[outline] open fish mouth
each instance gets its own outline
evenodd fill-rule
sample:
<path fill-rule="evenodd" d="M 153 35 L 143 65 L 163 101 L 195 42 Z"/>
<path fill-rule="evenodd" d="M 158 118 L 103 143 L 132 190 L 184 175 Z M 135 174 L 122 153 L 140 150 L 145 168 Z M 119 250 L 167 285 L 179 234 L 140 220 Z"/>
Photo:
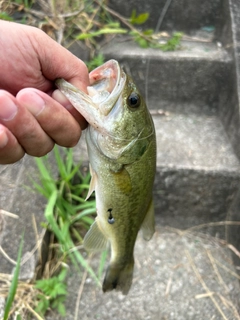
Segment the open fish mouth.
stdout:
<path fill-rule="evenodd" d="M 88 95 L 63 79 L 57 79 L 55 83 L 59 89 L 68 99 L 72 104 L 85 118 L 92 126 L 95 128 L 101 124 L 96 125 L 96 120 L 105 116 L 107 116 L 114 106 L 119 97 L 123 90 L 126 80 L 126 76 L 116 60 L 109 60 L 101 66 L 92 71 L 89 75 L 90 81 L 90 86 L 87 87 Z M 94 123 L 93 118 L 95 121 Z"/>
<path fill-rule="evenodd" d="M 97 106 L 101 113 L 105 116 L 110 112 L 116 102 L 124 87 L 126 81 L 126 77 L 125 73 L 121 69 L 121 68 L 116 60 L 109 60 L 103 65 L 90 72 L 89 76 L 90 82 L 90 86 L 87 86 L 88 94 L 92 101 Z"/>
<path fill-rule="evenodd" d="M 90 85 L 87 89 L 88 89 L 89 96 L 93 96 L 102 92 L 107 92 L 105 93 L 111 94 L 114 90 L 115 87 L 119 84 L 120 78 L 120 68 L 118 62 L 117 64 L 115 60 L 110 60 L 103 65 L 93 70 L 89 75 Z"/>

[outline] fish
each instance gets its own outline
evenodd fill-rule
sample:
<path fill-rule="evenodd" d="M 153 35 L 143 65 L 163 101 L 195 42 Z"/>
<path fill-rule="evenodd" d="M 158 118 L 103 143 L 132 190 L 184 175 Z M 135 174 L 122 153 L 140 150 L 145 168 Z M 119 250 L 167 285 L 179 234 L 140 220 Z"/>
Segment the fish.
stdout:
<path fill-rule="evenodd" d="M 87 199 L 95 190 L 97 216 L 84 238 L 84 246 L 87 251 L 102 251 L 110 246 L 111 250 L 110 262 L 107 268 L 102 287 L 103 293 L 115 289 L 124 295 L 128 294 L 132 284 L 134 264 L 134 248 L 136 239 L 140 229 L 145 240 L 150 240 L 155 232 L 155 227 L 153 197 L 153 186 L 156 168 L 156 135 L 153 121 L 145 102 L 142 96 L 130 76 L 126 74 L 117 61 L 112 59 L 90 72 L 89 76 L 90 82 L 87 95 L 63 79 L 56 79 L 56 86 L 67 98 L 70 102 L 83 116 L 89 124 L 86 130 L 86 140 L 90 165 L 91 180 Z"/>

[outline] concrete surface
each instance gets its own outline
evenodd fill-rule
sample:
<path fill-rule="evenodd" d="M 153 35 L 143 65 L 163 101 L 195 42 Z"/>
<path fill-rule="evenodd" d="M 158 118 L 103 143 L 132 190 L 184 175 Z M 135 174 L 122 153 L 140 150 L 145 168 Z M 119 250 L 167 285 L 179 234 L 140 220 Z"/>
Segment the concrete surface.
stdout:
<path fill-rule="evenodd" d="M 67 317 L 59 317 L 55 314 L 49 315 L 47 320 L 74 319 L 88 320 L 99 319 L 108 320 L 112 319 L 121 320 L 168 320 L 172 319 L 177 320 L 238 319 L 240 290 L 235 268 L 232 263 L 231 253 L 218 239 L 209 237 L 200 233 L 188 232 L 181 235 L 180 230 L 170 230 L 166 228 L 162 228 L 158 226 L 152 241 L 146 242 L 139 235 L 135 249 L 135 269 L 132 287 L 128 295 L 124 296 L 117 292 L 113 292 L 104 294 L 88 276 L 84 281 L 83 290 L 81 286 L 83 275 L 77 275 L 70 266 L 68 280 L 69 295 L 67 306 Z M 97 269 L 99 262 L 99 257 L 94 257 L 89 263 Z M 82 295 L 79 297 L 79 290 Z"/>
<path fill-rule="evenodd" d="M 4 219 L 4 225 L 1 237 L 1 247 L 10 259 L 5 259 L 1 253 L 0 266 L 1 273 L 11 273 L 15 263 L 10 260 L 16 261 L 21 237 L 23 232 L 25 233 L 25 238 L 23 254 L 30 253 L 34 248 L 39 234 L 40 236 L 42 229 L 39 224 L 44 220 L 45 199 L 33 191 L 33 187 L 31 179 L 37 179 L 37 174 L 35 162 L 32 157 L 27 156 L 17 163 L 12 165 L 0 166 L 0 208 L 14 214 L 19 218 L 13 218 L 5 214 L 1 214 L 1 218 Z M 33 276 L 37 255 L 36 257 L 36 249 L 35 254 L 31 254 L 30 262 L 32 267 L 28 269 L 26 277 L 30 278 Z"/>

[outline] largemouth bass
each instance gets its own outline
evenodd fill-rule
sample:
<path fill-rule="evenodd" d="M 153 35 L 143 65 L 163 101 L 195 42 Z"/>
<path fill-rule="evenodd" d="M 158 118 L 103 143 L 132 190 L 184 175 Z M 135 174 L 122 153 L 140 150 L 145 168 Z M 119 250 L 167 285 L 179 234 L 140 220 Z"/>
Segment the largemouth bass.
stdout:
<path fill-rule="evenodd" d="M 87 250 L 96 251 L 105 249 L 109 242 L 111 247 L 111 259 L 103 283 L 103 291 L 118 290 L 124 294 L 128 293 L 132 283 L 134 260 L 133 254 L 135 242 L 139 230 L 141 227 L 144 239 L 149 240 L 154 232 L 154 210 L 152 198 L 152 191 L 155 173 L 156 159 L 156 142 L 154 125 L 151 116 L 143 99 L 131 78 L 122 70 L 117 61 L 111 60 L 92 71 L 89 76 L 91 85 L 88 89 L 88 95 L 81 91 L 62 79 L 56 80 L 56 85 L 72 104 L 85 118 L 89 124 L 86 133 L 86 138 L 90 163 L 91 180 L 88 198 L 95 189 L 97 218 L 84 238 L 84 246 Z"/>

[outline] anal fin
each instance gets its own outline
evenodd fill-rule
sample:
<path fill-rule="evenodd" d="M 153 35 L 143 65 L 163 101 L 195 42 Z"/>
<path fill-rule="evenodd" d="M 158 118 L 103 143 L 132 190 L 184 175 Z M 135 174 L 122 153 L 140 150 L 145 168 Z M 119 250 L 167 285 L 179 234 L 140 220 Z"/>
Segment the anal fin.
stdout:
<path fill-rule="evenodd" d="M 108 244 L 108 240 L 100 230 L 98 226 L 97 221 L 95 221 L 91 226 L 84 238 L 83 245 L 86 250 L 93 252 L 102 251 L 106 249 Z"/>

